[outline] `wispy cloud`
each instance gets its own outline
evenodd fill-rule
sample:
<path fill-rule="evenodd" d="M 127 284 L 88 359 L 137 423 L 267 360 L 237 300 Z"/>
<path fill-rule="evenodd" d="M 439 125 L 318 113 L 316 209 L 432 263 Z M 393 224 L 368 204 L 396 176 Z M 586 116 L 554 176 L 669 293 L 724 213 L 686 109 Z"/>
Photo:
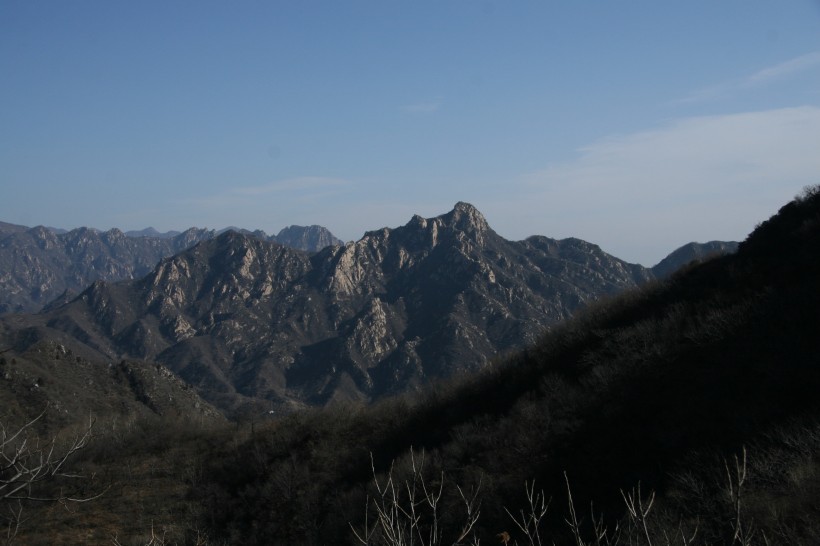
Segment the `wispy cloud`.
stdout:
<path fill-rule="evenodd" d="M 577 236 L 599 244 L 619 257 L 651 265 L 677 246 L 693 240 L 744 238 L 757 222 L 766 218 L 806 185 L 820 182 L 820 154 L 815 153 L 820 137 L 820 107 L 802 107 L 728 115 L 686 118 L 652 130 L 607 138 L 582 148 L 577 158 L 522 177 L 514 199 L 500 200 L 488 209 L 492 216 L 505 219 L 499 222 L 499 232 L 515 234 L 524 224 L 533 232 L 556 236 Z"/>
<path fill-rule="evenodd" d="M 806 54 L 798 57 L 761 70 L 747 78 L 745 83 L 751 85 L 762 84 L 807 70 L 820 65 L 820 51 Z"/>
<path fill-rule="evenodd" d="M 423 102 L 419 102 L 408 104 L 401 106 L 402 111 L 410 113 L 429 113 L 438 111 L 442 105 L 442 100 L 434 100 L 436 101 Z"/>
<path fill-rule="evenodd" d="M 722 82 L 695 90 L 685 97 L 674 102 L 681 104 L 701 102 L 725 98 L 745 89 L 768 84 L 812 69 L 820 66 L 820 51 L 805 54 L 797 57 L 760 70 L 746 77 Z"/>

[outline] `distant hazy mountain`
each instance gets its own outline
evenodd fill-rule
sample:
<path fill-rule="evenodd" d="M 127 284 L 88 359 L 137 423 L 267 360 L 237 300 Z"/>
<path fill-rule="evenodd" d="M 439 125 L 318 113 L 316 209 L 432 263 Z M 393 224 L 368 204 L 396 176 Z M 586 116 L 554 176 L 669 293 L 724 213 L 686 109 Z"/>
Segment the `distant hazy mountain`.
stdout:
<path fill-rule="evenodd" d="M 258 238 L 264 240 L 279 243 L 289 247 L 309 252 L 316 252 L 328 246 L 341 245 L 345 243 L 334 236 L 328 229 L 318 225 L 306 226 L 291 225 L 291 226 L 284 228 L 276 236 L 269 236 L 262 230 L 256 230 L 252 231 L 232 226 L 221 230 L 216 233 L 220 235 L 228 231 L 233 231 Z"/>
<path fill-rule="evenodd" d="M 193 228 L 170 239 L 150 237 L 133 238 L 116 229 L 104 232 L 86 228 L 75 229 L 59 235 L 49 228 L 40 227 L 3 233 L 0 242 L 0 313 L 37 311 L 49 302 L 67 291 L 79 293 L 95 280 L 115 281 L 140 277 L 148 273 L 162 258 L 179 252 L 202 240 L 213 237 L 213 232 Z"/>
<path fill-rule="evenodd" d="M 33 228 L 0 222 L 0 314 L 10 312 L 36 312 L 56 298 L 63 302 L 99 279 L 109 282 L 138 278 L 150 272 L 160 259 L 173 255 L 201 241 L 215 237 L 218 232 L 206 229 L 192 228 L 182 233 L 170 231 L 163 234 L 152 228 L 124 233 L 116 229 L 105 232 L 90 228 L 78 228 L 68 232 L 40 226 Z M 292 226 L 287 228 L 289 236 L 280 243 L 315 252 L 324 244 L 337 244 L 338 240 L 327 229 L 317 226 L 303 228 Z M 278 241 L 261 231 L 245 232 L 256 237 Z"/>
<path fill-rule="evenodd" d="M 29 229 L 28 227 L 4 222 L 0 222 L 0 236 L 15 233 L 19 233 L 25 231 Z"/>
<path fill-rule="evenodd" d="M 143 237 L 166 238 L 171 238 L 175 237 L 182 232 L 177 231 L 159 232 L 154 227 L 149 227 L 141 230 L 133 230 L 125 232 L 125 235 L 129 237 Z"/>
<path fill-rule="evenodd" d="M 671 253 L 667 257 L 651 268 L 654 275 L 658 278 L 663 278 L 667 277 L 682 267 L 696 260 L 702 260 L 706 258 L 720 255 L 733 253 L 738 249 L 739 242 L 710 241 L 712 242 L 700 243 L 692 242 L 682 246 Z"/>
<path fill-rule="evenodd" d="M 88 228 L 79 228 L 63 234 L 55 233 L 51 228 L 40 227 L 1 233 L 0 243 L 0 312 L 33 312 L 65 293 L 79 293 L 95 280 L 114 281 L 141 277 L 151 271 L 161 258 L 175 254 L 200 241 L 214 237 L 213 231 L 192 228 L 175 237 L 166 239 L 150 237 L 133 238 L 116 229 L 104 232 Z"/>
<path fill-rule="evenodd" d="M 448 213 L 428 220 L 416 215 L 406 226 L 369 232 L 358 242 L 328 247 L 312 255 L 232 230 L 163 261 L 143 279 L 118 283 L 96 282 L 72 302 L 38 316 L 9 318 L 6 325 L 26 324 L 70 334 L 109 359 L 124 357 L 158 361 L 173 370 L 215 404 L 230 411 L 249 401 L 266 399 L 279 406 L 318 404 L 340 399 L 368 399 L 418 386 L 431 379 L 483 368 L 494 356 L 531 344 L 550 326 L 593 300 L 652 279 L 650 270 L 613 258 L 595 245 L 576 239 L 555 240 L 540 236 L 514 243 L 497 235 L 473 206 L 461 202 Z"/>
<path fill-rule="evenodd" d="M 293 225 L 283 229 L 275 236 L 275 240 L 284 245 L 300 249 L 311 252 L 316 252 L 328 246 L 341 245 L 345 243 L 337 238 L 327 229 L 321 226 L 316 225 L 306 226 L 299 226 Z"/>

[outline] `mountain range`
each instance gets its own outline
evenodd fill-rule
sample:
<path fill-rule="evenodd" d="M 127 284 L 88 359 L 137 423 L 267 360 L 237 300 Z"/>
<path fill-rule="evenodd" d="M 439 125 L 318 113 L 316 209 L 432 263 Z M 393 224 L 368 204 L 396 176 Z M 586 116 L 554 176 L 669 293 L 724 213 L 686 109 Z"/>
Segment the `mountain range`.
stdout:
<path fill-rule="evenodd" d="M 160 233 L 152 228 L 124 233 L 116 228 L 103 232 L 90 228 L 80 228 L 68 231 L 40 226 L 32 228 L 0 222 L 0 314 L 11 312 L 35 312 L 57 299 L 67 301 L 95 281 L 100 280 L 109 282 L 139 278 L 150 272 L 160 259 L 176 254 L 198 243 L 215 237 L 231 228 L 218 231 L 193 227 L 181 233 L 175 232 Z M 260 230 L 250 232 L 233 228 L 263 240 L 276 242 L 313 253 L 326 246 L 343 243 L 322 226 L 289 226 L 275 236 L 269 236 Z"/>
<path fill-rule="evenodd" d="M 625 262 L 580 239 L 556 240 L 537 235 L 522 241 L 508 241 L 493 231 L 477 208 L 461 201 L 450 212 L 433 218 L 413 217 L 405 226 L 368 232 L 359 240 L 341 246 L 324 227 L 286 228 L 273 240 L 262 232 L 189 230 L 173 236 L 147 232 L 131 238 L 119 231 L 75 230 L 59 235 L 46 228 L 8 229 L 0 244 L 0 258 L 8 264 L 3 289 L 22 308 L 25 280 L 42 299 L 53 298 L 37 315 L 8 315 L 3 321 L 7 332 L 18 332 L 11 343 L 20 352 L 34 340 L 59 338 L 63 344 L 82 343 L 106 363 L 132 358 L 165 366 L 195 388 L 204 398 L 231 416 L 261 406 L 287 410 L 345 400 L 371 401 L 387 395 L 417 389 L 432 380 L 477 371 L 501 355 L 534 343 L 547 329 L 593 301 L 654 280 L 653 270 Z M 97 279 L 78 295 L 72 291 L 96 275 Z M 323 247 L 319 252 L 307 252 L 293 247 Z M 667 270 L 674 256 L 661 263 Z M 680 253 L 686 261 L 694 254 Z"/>
<path fill-rule="evenodd" d="M 39 331 L 36 340 L 62 334 L 93 348 L 104 361 L 136 358 L 166 365 L 224 410 L 234 411 L 252 400 L 267 399 L 278 407 L 323 404 L 335 399 L 368 399 L 416 387 L 431 379 L 481 368 L 495 356 L 531 343 L 548 327 L 590 301 L 651 280 L 651 271 L 609 256 L 594 245 L 575 239 L 557 241 L 540 236 L 513 243 L 497 235 L 473 206 L 460 202 L 451 212 L 429 220 L 416 216 L 406 226 L 369 232 L 358 241 L 312 254 L 281 245 L 252 232 L 191 230 L 175 236 L 129 238 L 117 230 L 101 233 L 88 229 L 58 235 L 45 228 L 14 230 L 1 241 L 14 279 L 24 274 L 41 283 L 40 293 L 57 292 L 56 272 L 72 256 L 86 274 L 103 272 L 111 278 L 136 277 L 151 260 L 184 246 L 187 250 L 166 258 L 140 278 L 117 282 L 96 281 L 77 297 L 65 291 L 39 315 L 7 319 L 6 324 L 26 324 Z M 290 241 L 305 240 L 308 231 L 289 230 Z M 75 273 L 74 287 L 83 279 Z"/>
<path fill-rule="evenodd" d="M 358 242 L 309 254 L 230 231 L 164 260 L 145 278 L 114 283 L 97 282 L 75 299 L 35 315 L 7 315 L 0 320 L 0 400 L 5 414 L 25 418 L 49 403 L 57 427 L 106 410 L 111 416 L 97 425 L 100 443 L 72 464 L 113 479 L 118 494 L 71 512 L 31 507 L 26 543 L 110 543 L 112 535 L 147 544 L 156 530 L 177 543 L 358 543 L 353 533 L 369 527 L 374 543 L 388 543 L 373 519 L 378 508 L 405 507 L 406 495 L 398 494 L 395 505 L 375 487 L 385 484 L 442 486 L 440 533 L 455 540 L 463 531 L 465 502 L 474 494 L 481 507 L 471 538 L 492 543 L 505 534 L 520 544 L 534 536 L 510 519 L 538 514 L 539 498 L 556 500 L 529 526 L 556 544 L 594 543 L 608 527 L 605 544 L 681 543 L 794 545 L 818 543 L 818 376 L 817 367 L 819 192 L 815 187 L 763 223 L 731 254 L 709 259 L 655 282 L 641 266 L 625 264 L 583 241 L 536 238 L 510 243 L 491 231 L 478 211 L 464 203 L 436 218 L 414 217 L 406 226 L 369 232 Z M 470 374 L 457 369 L 444 381 L 436 381 L 436 362 L 455 363 L 459 346 L 467 353 L 479 338 L 443 346 L 444 360 L 421 360 L 422 376 L 409 376 L 417 391 L 363 405 L 384 395 L 375 387 L 359 387 L 351 373 L 359 341 L 383 341 L 419 326 L 409 309 L 428 309 L 429 332 L 460 320 L 466 333 L 481 326 L 491 340 L 492 299 L 509 293 L 538 308 L 539 287 L 550 281 L 580 298 L 608 282 L 615 297 L 590 295 L 569 319 L 548 326 L 523 348 L 501 352 Z M 250 352 L 281 348 L 305 326 L 333 326 L 333 317 L 353 317 L 337 336 L 297 350 L 331 360 L 313 360 L 318 376 L 289 375 L 309 361 L 300 357 L 280 374 L 284 387 L 252 392 L 268 376 Z M 226 358 L 215 372 L 199 356 L 188 359 L 188 369 L 209 380 L 192 386 L 168 354 L 193 355 L 192 349 Z M 315 384 L 331 386 L 343 367 L 355 388 L 315 389 Z M 518 280 L 525 272 L 544 276 L 525 292 Z M 214 408 L 246 419 L 224 426 Z M 331 400 L 343 402 L 308 411 L 284 411 Z M 525 303 L 513 297 L 506 309 L 526 316 Z M 424 530 L 432 520 L 427 505 L 417 505 Z M 278 338 L 267 331 L 278 323 L 293 328 Z M 250 353 L 238 360 L 230 351 L 245 346 Z M 145 349 L 151 358 L 135 357 L 130 347 Z M 633 287 L 619 291 L 617 279 Z"/>

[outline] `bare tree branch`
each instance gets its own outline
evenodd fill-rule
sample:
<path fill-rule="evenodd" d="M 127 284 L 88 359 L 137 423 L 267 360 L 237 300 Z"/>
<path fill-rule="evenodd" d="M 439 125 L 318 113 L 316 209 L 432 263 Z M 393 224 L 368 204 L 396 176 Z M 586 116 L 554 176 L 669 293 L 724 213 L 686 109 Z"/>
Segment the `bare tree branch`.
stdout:
<path fill-rule="evenodd" d="M 105 491 L 90 495 L 73 495 L 74 488 L 58 487 L 65 479 L 83 485 L 93 480 L 94 476 L 87 476 L 69 468 L 70 457 L 87 446 L 91 438 L 94 422 L 90 421 L 88 425 L 64 444 L 59 444 L 57 435 L 44 442 L 32 431 L 48 410 L 47 406 L 40 414 L 18 427 L 10 429 L 0 421 L 0 505 L 7 524 L 6 533 L 6 543 L 11 544 L 23 522 L 24 503 L 57 502 L 67 507 L 71 504 L 87 502 L 101 496 Z"/>

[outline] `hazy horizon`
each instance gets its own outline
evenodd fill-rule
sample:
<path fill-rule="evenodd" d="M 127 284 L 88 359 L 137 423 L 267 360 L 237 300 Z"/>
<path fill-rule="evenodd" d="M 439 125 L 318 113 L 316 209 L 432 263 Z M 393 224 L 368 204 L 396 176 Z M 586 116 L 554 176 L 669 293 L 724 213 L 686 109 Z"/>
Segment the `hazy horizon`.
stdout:
<path fill-rule="evenodd" d="M 622 259 L 649 266 L 688 241 L 740 240 L 805 186 L 820 182 L 820 2 L 811 0 L 780 4 L 740 0 L 663 5 L 644 0 L 626 5 L 454 1 L 448 2 L 380 3 L 367 1 L 227 4 L 215 2 L 113 4 L 9 1 L 0 6 L 0 147 L 1 221 L 31 226 L 175 230 L 235 226 L 275 234 L 286 225 L 322 225 L 344 240 L 358 240 L 365 231 L 403 225 L 416 213 L 429 218 L 449 211 L 458 200 L 476 205 L 499 235 L 517 241 L 531 235 L 581 238 Z"/>

